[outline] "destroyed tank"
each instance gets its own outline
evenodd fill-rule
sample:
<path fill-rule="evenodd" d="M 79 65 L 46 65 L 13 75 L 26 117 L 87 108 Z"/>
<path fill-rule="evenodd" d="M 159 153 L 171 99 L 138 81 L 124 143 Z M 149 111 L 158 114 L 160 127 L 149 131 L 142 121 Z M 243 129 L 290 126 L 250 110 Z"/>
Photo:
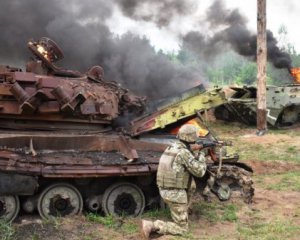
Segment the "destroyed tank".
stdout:
<path fill-rule="evenodd" d="M 146 209 L 160 206 L 161 202 L 156 184 L 156 174 L 159 157 L 170 142 L 176 140 L 174 136 L 164 131 L 158 132 L 149 125 L 146 120 L 161 113 L 162 109 L 143 113 L 145 106 L 145 98 L 136 96 L 115 82 L 104 80 L 104 73 L 101 66 L 92 67 L 85 74 L 61 68 L 54 64 L 63 58 L 63 53 L 55 42 L 48 38 L 42 38 L 37 41 L 29 41 L 28 46 L 34 57 L 27 63 L 25 72 L 18 68 L 0 65 L 0 218 L 12 222 L 20 212 L 31 213 L 38 212 L 42 218 L 49 219 L 59 216 L 72 216 L 80 213 L 84 208 L 93 212 L 104 212 L 105 214 L 138 216 Z M 208 151 L 214 162 L 209 165 L 207 174 L 198 184 L 201 190 L 207 185 L 222 201 L 230 198 L 231 190 L 240 189 L 246 201 L 250 202 L 253 195 L 251 175 L 253 169 L 238 162 L 236 158 L 229 163 L 222 163 L 222 157 L 214 155 L 216 149 L 211 147 Z M 115 124 L 116 120 L 129 114 L 138 116 L 128 127 Z M 174 128 L 183 123 L 184 116 L 181 111 L 180 121 L 171 121 L 170 128 Z M 180 104 L 185 99 L 177 99 L 174 104 Z M 136 125 L 143 126 L 143 131 L 138 131 Z M 211 177 L 218 174 L 214 182 Z M 196 117 L 188 114 L 186 118 Z M 169 109 L 173 106 L 163 106 Z"/>
<path fill-rule="evenodd" d="M 267 113 L 266 118 L 268 125 L 276 128 L 289 127 L 294 125 L 300 122 L 300 68 L 291 68 L 289 71 L 294 79 L 294 83 L 278 86 L 266 85 L 266 108 Z M 224 87 L 226 94 L 226 101 L 223 105 L 219 106 L 215 109 L 215 115 L 217 119 L 228 121 L 239 121 L 249 125 L 256 125 L 256 111 L 257 105 L 256 100 L 257 88 L 254 86 L 232 87 Z"/>

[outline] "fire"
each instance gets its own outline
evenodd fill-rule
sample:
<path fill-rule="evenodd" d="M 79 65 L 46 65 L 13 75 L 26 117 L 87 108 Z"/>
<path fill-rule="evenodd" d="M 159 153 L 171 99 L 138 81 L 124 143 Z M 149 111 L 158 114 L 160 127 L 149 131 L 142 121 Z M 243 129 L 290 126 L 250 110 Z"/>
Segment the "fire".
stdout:
<path fill-rule="evenodd" d="M 202 137 L 206 136 L 209 132 L 206 128 L 203 127 L 199 121 L 195 118 L 193 119 L 192 119 L 184 123 L 183 125 L 186 124 L 192 124 L 196 126 L 199 130 L 198 134 Z M 181 126 L 179 126 L 175 128 L 170 131 L 170 133 L 176 135 L 178 132 Z"/>
<path fill-rule="evenodd" d="M 41 45 L 37 45 L 37 51 L 47 59 L 50 59 L 48 57 L 48 53 L 46 49 L 42 46 Z"/>
<path fill-rule="evenodd" d="M 293 77 L 295 81 L 295 82 L 300 84 L 300 68 L 291 68 L 290 70 L 291 74 Z"/>

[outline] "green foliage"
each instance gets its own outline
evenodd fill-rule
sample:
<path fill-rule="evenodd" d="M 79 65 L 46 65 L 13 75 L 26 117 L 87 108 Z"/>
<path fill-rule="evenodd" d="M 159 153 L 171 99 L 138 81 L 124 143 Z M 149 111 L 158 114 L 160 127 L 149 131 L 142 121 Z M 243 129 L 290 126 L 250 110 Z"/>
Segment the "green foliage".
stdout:
<path fill-rule="evenodd" d="M 210 82 L 214 85 L 222 86 L 223 85 L 229 85 L 237 83 L 245 85 L 251 83 L 255 80 L 256 76 L 256 69 L 252 67 L 256 65 L 246 59 L 232 52 L 228 52 L 221 55 L 216 59 L 214 64 L 207 68 L 207 74 Z"/>
<path fill-rule="evenodd" d="M 237 210 L 237 207 L 235 205 L 231 204 L 227 205 L 225 205 L 223 215 L 221 218 L 223 221 L 235 222 L 238 219 L 236 214 Z"/>
<path fill-rule="evenodd" d="M 94 213 L 90 213 L 86 216 L 87 220 L 88 220 L 92 222 L 99 223 L 105 226 L 106 227 L 110 228 L 114 228 L 117 224 L 116 219 L 112 216 L 111 215 L 105 216 L 101 216 L 97 214 Z"/>
<path fill-rule="evenodd" d="M 177 56 L 177 61 L 182 64 L 185 65 L 196 65 L 197 63 L 197 59 L 194 54 L 193 54 L 190 52 L 186 50 L 181 49 L 178 53 Z"/>
<path fill-rule="evenodd" d="M 122 233 L 126 235 L 130 235 L 135 233 L 138 232 L 139 228 L 138 224 L 134 221 L 134 219 L 128 217 L 124 219 L 118 218 L 115 217 L 111 215 L 107 216 L 101 216 L 97 214 L 93 213 L 89 213 L 86 217 L 86 218 L 88 221 L 101 224 L 107 228 L 115 230 L 121 230 Z"/>
<path fill-rule="evenodd" d="M 0 239 L 3 240 L 10 240 L 14 239 L 15 230 L 10 223 L 5 222 L 7 221 L 0 220 Z"/>
<path fill-rule="evenodd" d="M 298 151 L 296 146 L 289 146 L 286 150 L 286 152 L 291 153 L 295 153 L 295 155 Z"/>
<path fill-rule="evenodd" d="M 123 232 L 127 235 L 130 235 L 138 232 L 139 231 L 139 227 L 138 224 L 137 224 L 131 219 L 127 219 L 125 223 L 123 224 L 122 224 L 121 228 Z"/>
<path fill-rule="evenodd" d="M 237 75 L 234 80 L 235 83 L 242 85 L 250 85 L 255 83 L 256 79 L 257 72 L 256 68 L 256 64 L 254 62 L 250 62 L 246 64 L 241 68 L 241 70 Z"/>
<path fill-rule="evenodd" d="M 165 208 L 161 209 L 156 209 L 148 211 L 143 214 L 143 219 L 144 217 L 147 218 L 155 219 L 164 218 L 171 218 L 171 214 L 169 208 Z"/>
<path fill-rule="evenodd" d="M 179 64 L 180 62 L 179 57 L 178 59 L 178 54 L 173 51 L 174 52 L 170 52 L 166 54 L 166 55 L 170 61 L 176 64 Z"/>

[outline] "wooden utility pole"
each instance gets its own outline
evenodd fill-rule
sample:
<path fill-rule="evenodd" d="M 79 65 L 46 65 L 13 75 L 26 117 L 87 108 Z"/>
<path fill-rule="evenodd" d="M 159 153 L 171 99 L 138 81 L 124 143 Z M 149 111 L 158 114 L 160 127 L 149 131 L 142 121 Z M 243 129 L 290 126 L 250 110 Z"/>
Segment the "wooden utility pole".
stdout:
<path fill-rule="evenodd" d="M 267 129 L 267 123 L 266 118 L 267 114 L 266 99 L 266 80 L 267 58 L 267 49 L 266 26 L 266 0 L 257 0 L 257 131 L 258 129 L 257 135 L 264 135 Z"/>

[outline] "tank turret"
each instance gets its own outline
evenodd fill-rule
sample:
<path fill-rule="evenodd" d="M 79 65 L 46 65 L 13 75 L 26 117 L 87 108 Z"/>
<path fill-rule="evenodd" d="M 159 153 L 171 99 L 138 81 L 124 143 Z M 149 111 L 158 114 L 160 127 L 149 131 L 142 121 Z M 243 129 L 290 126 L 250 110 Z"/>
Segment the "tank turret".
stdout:
<path fill-rule="evenodd" d="M 26 73 L 20 69 L 7 66 L 0 66 L 0 97 L 1 101 L 0 118 L 4 122 L 10 119 L 22 119 L 22 126 L 26 127 L 25 121 L 29 123 L 28 128 L 31 128 L 30 123 L 34 122 L 34 126 L 43 125 L 44 121 L 55 123 L 57 126 L 61 123 L 82 123 L 94 124 L 99 127 L 111 124 L 112 120 L 130 111 L 143 111 L 145 98 L 136 96 L 115 82 L 104 80 L 104 72 L 101 66 L 96 66 L 92 67 L 85 73 L 64 69 L 54 64 L 63 58 L 63 54 L 61 50 L 53 40 L 44 37 L 37 41 L 29 41 L 28 46 L 34 56 L 26 65 Z M 4 128 L 7 124 L 2 125 Z"/>

